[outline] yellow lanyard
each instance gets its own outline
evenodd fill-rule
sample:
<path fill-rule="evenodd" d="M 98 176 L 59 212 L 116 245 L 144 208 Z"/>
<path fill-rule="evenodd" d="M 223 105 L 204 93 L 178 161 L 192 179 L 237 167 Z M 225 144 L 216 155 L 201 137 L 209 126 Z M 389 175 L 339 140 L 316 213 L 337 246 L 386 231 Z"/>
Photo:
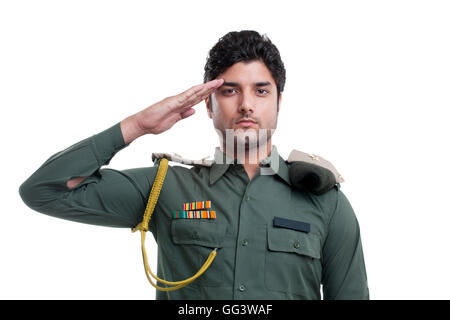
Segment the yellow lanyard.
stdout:
<path fill-rule="evenodd" d="M 148 201 L 143 218 L 142 222 L 132 229 L 132 233 L 140 229 L 141 235 L 141 245 L 144 267 L 146 275 L 151 285 L 157 289 L 163 291 L 171 291 L 179 289 L 189 284 L 199 277 L 209 268 L 215 257 L 217 248 L 212 251 L 203 265 L 196 274 L 191 277 L 181 281 L 172 282 L 161 279 L 152 273 L 149 266 L 145 246 L 145 237 L 148 230 L 148 225 L 152 214 L 157 202 L 168 168 L 168 161 L 165 157 L 160 160 L 158 171 L 153 184 Z M 159 286 L 152 281 L 151 277 L 160 282 L 173 287 L 163 287 Z"/>

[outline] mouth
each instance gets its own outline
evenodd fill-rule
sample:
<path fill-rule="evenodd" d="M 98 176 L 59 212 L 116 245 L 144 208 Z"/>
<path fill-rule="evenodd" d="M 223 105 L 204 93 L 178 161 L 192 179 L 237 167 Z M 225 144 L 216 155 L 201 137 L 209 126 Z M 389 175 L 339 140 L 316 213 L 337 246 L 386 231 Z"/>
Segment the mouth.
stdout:
<path fill-rule="evenodd" d="M 237 126 L 242 127 L 249 127 L 257 123 L 255 122 L 257 121 L 255 121 L 251 119 L 243 119 L 236 122 L 236 124 Z"/>

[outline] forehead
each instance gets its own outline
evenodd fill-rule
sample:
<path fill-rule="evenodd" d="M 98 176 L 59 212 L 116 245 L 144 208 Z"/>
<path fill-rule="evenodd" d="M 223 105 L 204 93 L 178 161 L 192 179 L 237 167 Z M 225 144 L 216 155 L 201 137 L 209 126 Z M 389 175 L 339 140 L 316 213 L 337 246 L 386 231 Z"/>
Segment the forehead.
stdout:
<path fill-rule="evenodd" d="M 259 60 L 249 61 L 241 61 L 236 63 L 230 67 L 224 72 L 216 77 L 218 79 L 222 78 L 226 80 L 224 81 L 231 82 L 229 81 L 236 82 L 243 84 L 252 83 L 264 81 L 268 81 L 275 85 L 275 82 L 269 70 L 263 62 Z"/>

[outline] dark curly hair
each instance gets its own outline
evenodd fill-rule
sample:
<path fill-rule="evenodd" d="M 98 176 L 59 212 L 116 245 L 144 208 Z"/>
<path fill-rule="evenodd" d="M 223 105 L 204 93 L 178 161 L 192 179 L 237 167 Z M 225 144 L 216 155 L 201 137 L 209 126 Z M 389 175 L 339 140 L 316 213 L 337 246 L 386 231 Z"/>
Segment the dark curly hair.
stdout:
<path fill-rule="evenodd" d="M 271 73 L 277 87 L 277 105 L 279 102 L 279 94 L 283 92 L 286 78 L 286 71 L 278 50 L 274 44 L 269 39 L 266 34 L 262 35 L 255 31 L 251 30 L 243 30 L 238 32 L 234 31 L 228 33 L 219 39 L 209 52 L 204 70 L 204 83 L 214 79 L 223 72 L 236 63 L 242 61 L 262 60 Z"/>

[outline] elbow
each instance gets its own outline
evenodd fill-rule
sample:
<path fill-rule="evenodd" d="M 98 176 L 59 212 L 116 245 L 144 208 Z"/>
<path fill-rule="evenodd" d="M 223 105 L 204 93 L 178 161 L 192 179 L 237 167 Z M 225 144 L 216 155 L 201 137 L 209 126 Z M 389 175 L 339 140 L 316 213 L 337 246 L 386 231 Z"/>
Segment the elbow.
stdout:
<path fill-rule="evenodd" d="M 39 194 L 38 190 L 32 186 L 32 185 L 28 180 L 26 181 L 20 185 L 19 190 L 19 194 L 22 200 L 26 205 L 32 209 L 34 209 L 39 206 L 40 201 L 39 200 L 38 194 Z"/>
<path fill-rule="evenodd" d="M 54 186 L 48 185 L 34 181 L 29 179 L 20 185 L 19 190 L 19 194 L 23 202 L 29 207 L 34 210 L 39 211 L 38 208 L 43 206 L 59 198 L 60 198 L 61 194 L 68 190 L 66 187 L 62 188 L 61 186 Z"/>
<path fill-rule="evenodd" d="M 19 194 L 22 200 L 28 207 L 32 208 L 33 206 L 33 191 L 28 182 L 26 181 L 20 185 L 19 190 Z"/>

